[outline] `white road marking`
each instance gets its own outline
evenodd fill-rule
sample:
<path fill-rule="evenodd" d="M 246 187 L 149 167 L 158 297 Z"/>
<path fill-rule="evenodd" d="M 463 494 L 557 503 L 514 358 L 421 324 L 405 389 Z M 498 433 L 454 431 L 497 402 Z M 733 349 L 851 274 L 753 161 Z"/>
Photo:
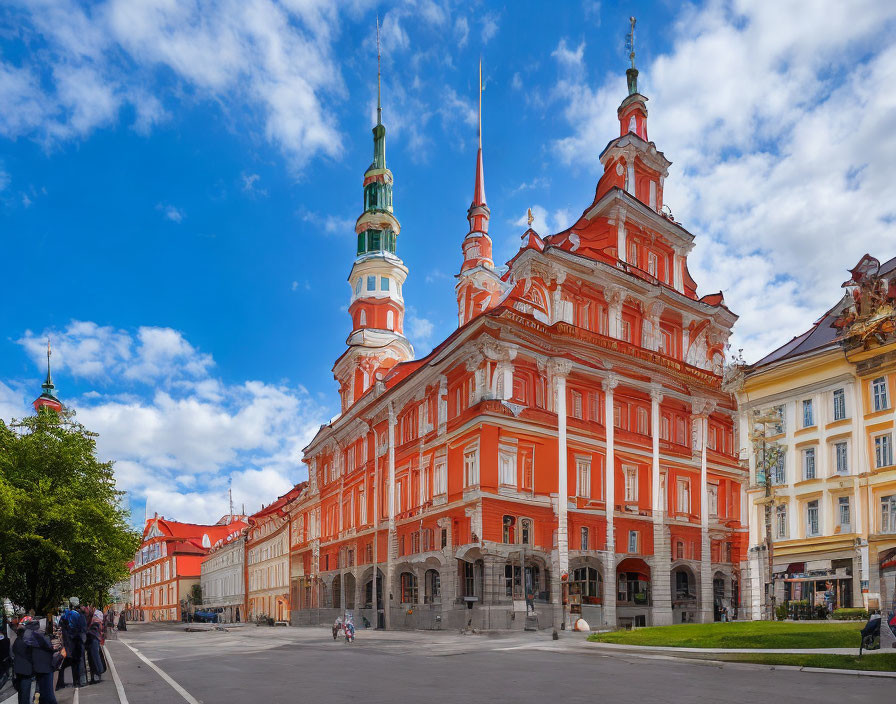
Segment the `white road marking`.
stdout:
<path fill-rule="evenodd" d="M 103 648 L 108 666 L 111 673 L 118 695 L 120 704 L 129 704 L 123 685 L 120 679 L 110 654 L 107 648 L 104 645 Z"/>
<path fill-rule="evenodd" d="M 179 693 L 188 704 L 201 704 L 196 699 L 172 678 L 159 667 L 145 656 L 138 650 L 122 639 L 121 642 L 143 661 L 159 674 L 173 689 Z"/>
<path fill-rule="evenodd" d="M 79 696 L 80 688 L 76 687 L 74 690 L 73 697 L 73 704 L 79 704 Z"/>

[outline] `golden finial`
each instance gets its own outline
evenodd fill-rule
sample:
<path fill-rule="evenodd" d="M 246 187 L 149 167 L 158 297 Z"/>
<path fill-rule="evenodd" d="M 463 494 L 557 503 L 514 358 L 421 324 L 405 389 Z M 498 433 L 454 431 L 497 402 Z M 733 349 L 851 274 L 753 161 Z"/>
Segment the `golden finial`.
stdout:
<path fill-rule="evenodd" d="M 529 229 L 532 226 L 534 219 L 532 212 L 531 208 L 532 207 L 528 208 L 528 214 L 527 216 Z"/>

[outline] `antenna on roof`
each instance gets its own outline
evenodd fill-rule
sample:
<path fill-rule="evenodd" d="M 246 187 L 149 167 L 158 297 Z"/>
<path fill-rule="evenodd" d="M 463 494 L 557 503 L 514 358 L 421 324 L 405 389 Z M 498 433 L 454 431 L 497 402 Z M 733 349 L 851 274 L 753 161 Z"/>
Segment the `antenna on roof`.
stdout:
<path fill-rule="evenodd" d="M 229 479 L 228 484 L 229 509 L 229 522 L 233 522 L 233 510 L 232 487 L 232 475 Z"/>

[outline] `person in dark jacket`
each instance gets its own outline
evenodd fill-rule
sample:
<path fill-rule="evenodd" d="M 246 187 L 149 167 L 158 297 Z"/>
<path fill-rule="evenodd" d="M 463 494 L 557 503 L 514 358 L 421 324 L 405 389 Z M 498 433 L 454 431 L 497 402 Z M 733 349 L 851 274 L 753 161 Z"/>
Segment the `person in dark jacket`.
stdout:
<path fill-rule="evenodd" d="M 16 632 L 16 639 L 12 646 L 14 676 L 13 685 L 18 693 L 18 704 L 32 704 L 32 697 L 33 669 L 30 649 L 25 642 L 25 629 L 24 624 L 20 624 Z"/>
<path fill-rule="evenodd" d="M 119 631 L 127 631 L 127 623 L 125 611 L 122 611 L 119 616 L 118 623 L 118 627 L 117 625 Z"/>
<path fill-rule="evenodd" d="M 49 640 L 39 629 L 39 621 L 33 620 L 26 624 L 24 643 L 30 648 L 32 666 L 41 704 L 58 704 L 54 694 L 53 679 L 55 650 Z"/>
<path fill-rule="evenodd" d="M 83 617 L 77 609 L 78 600 L 73 598 L 71 602 L 71 608 L 65 610 L 60 619 L 60 628 L 62 635 L 63 645 L 66 652 L 66 657 L 59 672 L 56 687 L 57 691 L 65 687 L 64 673 L 66 668 L 71 668 L 74 687 L 80 687 L 81 667 L 84 656 L 84 646 L 86 639 L 86 623 Z"/>
<path fill-rule="evenodd" d="M 101 611 L 94 611 L 89 620 L 86 637 L 86 649 L 91 675 L 90 684 L 95 684 L 101 681 L 101 676 L 105 671 L 105 665 L 101 653 L 100 648 L 103 637 L 102 630 L 103 615 Z"/>

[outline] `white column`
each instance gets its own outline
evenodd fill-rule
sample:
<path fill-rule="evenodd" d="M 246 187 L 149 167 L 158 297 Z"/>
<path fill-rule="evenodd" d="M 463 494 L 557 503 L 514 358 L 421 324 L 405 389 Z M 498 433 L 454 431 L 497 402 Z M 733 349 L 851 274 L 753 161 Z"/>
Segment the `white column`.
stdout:
<path fill-rule="evenodd" d="M 388 508 L 387 565 L 385 578 L 386 584 L 383 589 L 385 629 L 389 629 L 391 624 L 391 608 L 393 581 L 393 555 L 395 547 L 395 424 L 395 415 L 394 406 L 390 402 L 388 410 L 388 464 L 387 468 L 388 474 Z"/>
<path fill-rule="evenodd" d="M 609 374 L 602 384 L 605 394 L 605 412 L 606 454 L 604 487 L 605 485 L 606 529 L 606 552 L 604 580 L 603 611 L 605 624 L 615 628 L 617 624 L 616 615 L 616 594 L 617 584 L 616 573 L 614 517 L 615 505 L 615 468 L 614 425 L 614 390 L 618 384 L 618 378 L 613 374 Z"/>
<path fill-rule="evenodd" d="M 659 384 L 654 384 L 651 389 L 652 472 L 652 481 L 651 504 L 653 520 L 654 546 L 652 584 L 653 603 L 652 614 L 652 625 L 670 625 L 673 619 L 671 596 L 671 549 L 665 526 L 665 497 L 661 491 L 660 470 L 660 403 L 663 397 L 662 388 Z"/>
<path fill-rule="evenodd" d="M 700 430 L 701 463 L 700 476 L 700 506 L 701 528 L 701 588 L 700 609 L 702 622 L 713 622 L 713 602 L 711 552 L 709 529 L 707 476 L 707 446 L 708 416 L 704 413 L 697 417 Z"/>
<path fill-rule="evenodd" d="M 555 401 L 558 423 L 558 495 L 557 502 L 558 530 L 557 534 L 558 558 L 558 576 L 560 580 L 560 590 L 569 569 L 568 544 L 568 497 L 567 446 L 566 409 L 566 379 L 565 372 L 569 369 L 563 369 L 557 364 L 554 372 L 556 395 Z M 562 600 L 562 590 L 558 592 L 558 597 Z M 565 608 L 563 614 L 565 618 Z"/>

